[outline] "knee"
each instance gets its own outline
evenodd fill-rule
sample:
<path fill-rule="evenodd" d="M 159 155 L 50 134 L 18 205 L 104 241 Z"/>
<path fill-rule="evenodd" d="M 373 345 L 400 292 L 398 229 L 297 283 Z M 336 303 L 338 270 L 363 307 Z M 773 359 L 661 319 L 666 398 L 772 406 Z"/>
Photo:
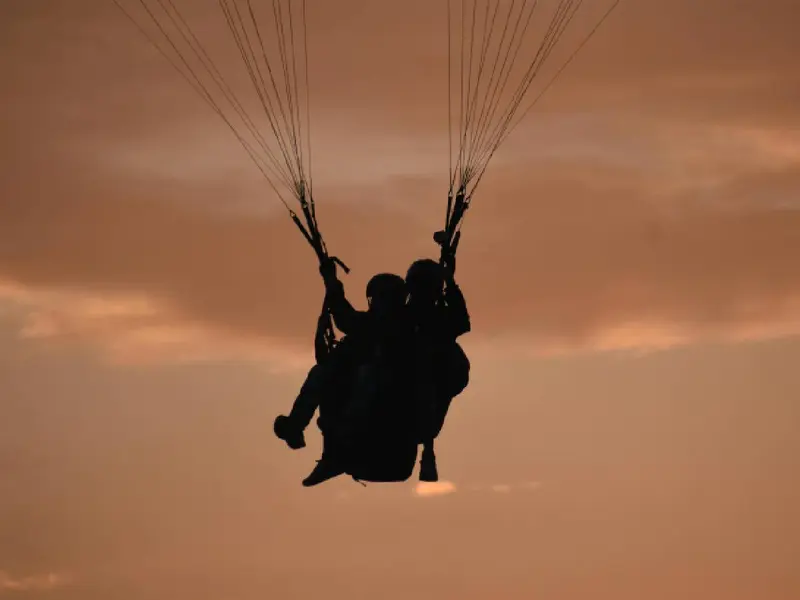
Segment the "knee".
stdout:
<path fill-rule="evenodd" d="M 442 374 L 437 386 L 442 396 L 451 399 L 463 392 L 469 383 L 470 377 L 469 369 L 459 365 L 455 365 Z"/>

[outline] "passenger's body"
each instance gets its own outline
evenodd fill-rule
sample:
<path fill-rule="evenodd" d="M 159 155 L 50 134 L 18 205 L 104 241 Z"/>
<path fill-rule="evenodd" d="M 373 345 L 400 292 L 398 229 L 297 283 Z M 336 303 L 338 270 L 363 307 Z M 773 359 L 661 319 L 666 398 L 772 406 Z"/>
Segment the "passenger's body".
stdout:
<path fill-rule="evenodd" d="M 420 400 L 422 422 L 420 440 L 424 444 L 420 476 L 421 480 L 436 481 L 438 477 L 435 460 L 433 441 L 440 433 L 453 398 L 465 389 L 469 380 L 469 360 L 456 340 L 471 329 L 470 319 L 465 300 L 455 280 L 452 260 L 444 260 L 442 265 L 432 260 L 422 259 L 412 264 L 405 278 L 410 297 L 407 307 L 422 349 L 418 362 L 421 394 L 428 397 Z"/>

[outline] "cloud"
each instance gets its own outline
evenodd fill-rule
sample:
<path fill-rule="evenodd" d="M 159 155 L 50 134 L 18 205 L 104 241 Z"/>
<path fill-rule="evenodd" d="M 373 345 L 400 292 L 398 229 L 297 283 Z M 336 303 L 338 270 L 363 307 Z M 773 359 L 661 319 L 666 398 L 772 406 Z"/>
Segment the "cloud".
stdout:
<path fill-rule="evenodd" d="M 517 483 L 512 484 L 504 483 L 499 483 L 488 485 L 481 485 L 473 487 L 471 491 L 485 492 L 489 492 L 503 495 L 522 490 L 529 491 L 539 490 L 542 486 L 541 482 L 535 481 L 531 481 L 527 482 Z"/>
<path fill-rule="evenodd" d="M 457 491 L 456 485 L 454 483 L 447 481 L 440 481 L 438 482 L 418 482 L 413 489 L 413 494 L 417 497 L 425 498 L 449 495 Z"/>
<path fill-rule="evenodd" d="M 91 349 L 99 351 L 102 358 L 116 364 L 132 365 L 177 364 L 224 360 L 235 360 L 258 363 L 275 372 L 307 369 L 313 359 L 311 350 L 257 336 L 235 335 L 208 325 L 189 321 L 152 298 L 143 295 L 94 293 L 59 289 L 33 289 L 0 281 L 0 304 L 19 321 L 19 335 L 22 339 L 88 345 Z"/>
<path fill-rule="evenodd" d="M 534 341 L 523 335 L 498 336 L 490 343 L 481 341 L 469 346 L 475 350 L 485 354 L 493 348 L 501 347 L 518 356 L 528 356 L 532 358 L 566 356 L 602 352 L 624 353 L 639 356 L 696 344 L 713 343 L 740 343 L 772 340 L 800 336 L 800 297 L 778 309 L 769 317 L 762 316 L 758 308 L 753 307 L 756 317 L 750 322 L 743 316 L 734 322 L 712 323 L 706 325 L 698 323 L 688 326 L 683 326 L 657 320 L 622 323 L 594 331 L 584 337 L 573 337 L 568 339 L 558 336 L 540 336 Z"/>
<path fill-rule="evenodd" d="M 800 189 L 800 168 L 740 174 L 725 172 L 714 184 L 681 184 L 687 190 L 667 192 L 613 169 L 594 169 L 563 161 L 538 168 L 525 177 L 509 166 L 498 169 L 476 198 L 462 244 L 459 277 L 473 316 L 475 342 L 515 337 L 541 353 L 664 348 L 705 339 L 736 339 L 797 334 L 800 280 L 792 257 L 800 250 L 800 212 L 785 204 L 793 189 Z M 41 290 L 70 297 L 71 326 L 78 317 L 91 320 L 95 339 L 103 335 L 97 327 L 134 326 L 135 332 L 118 344 L 118 357 L 131 348 L 160 348 L 185 356 L 205 352 L 244 356 L 261 355 L 260 343 L 273 347 L 272 354 L 310 349 L 322 292 L 312 254 L 284 215 L 220 214 L 203 209 L 217 200 L 215 191 L 176 185 L 175 195 L 196 201 L 176 204 L 156 185 L 133 181 L 123 193 L 102 176 L 80 184 L 68 199 L 54 191 L 65 175 L 55 171 L 45 192 L 0 206 L 0 277 L 44 301 Z M 332 193 L 318 211 L 331 247 L 355 269 L 344 281 L 356 305 L 369 273 L 381 270 L 403 271 L 414 257 L 431 252 L 428 229 L 433 218 L 433 182 L 421 178 L 372 190 L 385 200 L 366 209 L 337 202 L 337 198 L 371 196 L 370 187 Z M 55 316 L 40 309 L 26 331 L 43 339 Z M 104 314 L 112 303 L 128 316 Z M 404 211 L 394 210 L 409 189 Z"/>
<path fill-rule="evenodd" d="M 3 592 L 37 592 L 49 591 L 67 586 L 72 584 L 74 580 L 71 576 L 66 574 L 53 572 L 48 573 L 18 577 L 13 576 L 8 571 L 0 570 L 0 595 Z"/>
<path fill-rule="evenodd" d="M 746 339 L 796 334 L 800 280 L 793 257 L 800 252 L 800 139 L 796 133 L 798 83 L 792 74 L 797 38 L 787 28 L 792 7 L 779 1 L 756 15 L 737 7 L 721 23 L 713 18 L 722 0 L 702 4 L 684 1 L 666 5 L 646 1 L 620 10 L 548 98 L 497 154 L 471 208 L 460 251 L 459 278 L 473 314 L 475 344 L 514 338 L 537 353 L 665 348 L 706 339 Z M 26 290 L 84 294 L 79 310 L 71 296 L 69 327 L 86 329 L 117 357 L 150 354 L 154 357 L 253 356 L 310 347 L 322 293 L 313 255 L 234 140 L 133 32 L 124 44 L 117 39 L 128 25 L 112 11 L 101 13 L 81 4 L 86 13 L 17 11 L 4 60 L 9 66 L 9 118 L 1 125 L 9 151 L 0 180 L 0 279 Z M 419 2 L 385 13 L 356 11 L 345 27 L 334 17 L 342 8 L 319 7 L 315 22 L 336 24 L 313 32 L 322 52 L 315 82 L 315 168 L 319 218 L 330 249 L 355 268 L 346 285 L 359 306 L 367 277 L 377 271 L 403 271 L 416 256 L 435 254 L 430 232 L 441 223 L 446 185 L 446 89 L 423 63 L 447 58 L 427 3 Z M 53 312 L 40 309 L 28 319 L 26 334 L 52 341 Z M 99 316 L 85 307 L 89 297 L 126 306 L 127 316 Z M 365 43 L 391 36 L 368 54 L 345 42 L 355 28 L 363 32 Z M 28 52 L 35 41 L 38 60 L 25 67 L 7 58 Z M 116 346 L 102 328 L 131 331 Z M 750 28 L 744 44 L 740 26 L 753 20 L 774 29 Z M 80 22 L 88 42 L 76 42 L 67 34 Z M 144 106 L 136 98 L 146 88 L 154 101 Z M 107 43 L 108 53 L 96 53 L 93 42 Z M 686 33 L 675 46 L 676 24 Z M 745 47 L 748 60 L 730 58 Z M 329 67 L 347 63 L 347 74 Z"/>
<path fill-rule="evenodd" d="M 474 484 L 466 487 L 467 491 L 474 492 L 488 492 L 498 494 L 509 494 L 515 491 L 524 490 L 531 491 L 540 489 L 542 484 L 536 481 L 530 481 L 517 484 L 508 484 L 504 483 L 492 484 Z M 447 495 L 454 493 L 459 489 L 454 482 L 447 481 L 442 481 L 438 482 L 418 482 L 413 489 L 414 496 L 423 498 Z"/>
<path fill-rule="evenodd" d="M 729 177 L 711 189 L 662 195 L 620 177 L 595 185 L 576 181 L 568 168 L 556 168 L 525 186 L 505 184 L 497 196 L 505 199 L 502 211 L 490 204 L 489 193 L 475 200 L 471 225 L 481 219 L 485 222 L 465 234 L 461 265 L 467 264 L 469 252 L 477 245 L 475 256 L 493 256 L 480 276 L 481 286 L 470 289 L 471 309 L 481 318 L 474 329 L 535 339 L 540 348 L 586 346 L 605 347 L 689 343 L 708 334 L 738 337 L 744 328 L 793 335 L 796 331 L 800 282 L 791 257 L 800 250 L 800 211 L 775 203 L 793 185 L 800 190 L 800 169 Z M 503 260 L 495 246 L 500 243 L 503 238 L 514 241 Z M 750 197 L 749 204 L 727 205 L 726 198 Z"/>

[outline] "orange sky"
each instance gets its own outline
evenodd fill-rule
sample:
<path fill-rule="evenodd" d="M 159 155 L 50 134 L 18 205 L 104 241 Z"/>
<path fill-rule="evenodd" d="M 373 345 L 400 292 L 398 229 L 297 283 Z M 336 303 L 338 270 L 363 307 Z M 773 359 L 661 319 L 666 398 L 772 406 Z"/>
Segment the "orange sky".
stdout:
<path fill-rule="evenodd" d="M 0 597 L 103 599 L 408 598 L 779 600 L 800 598 L 800 504 L 798 415 L 800 343 L 800 79 L 796 66 L 798 6 L 789 0 L 625 1 L 494 158 L 465 225 L 458 270 L 475 329 L 463 342 L 473 360 L 473 383 L 455 405 L 440 444 L 441 493 L 406 485 L 362 487 L 345 480 L 305 491 L 299 484 L 317 457 L 320 442 L 312 431 L 309 450 L 291 454 L 270 435 L 272 418 L 288 407 L 310 363 L 310 345 L 321 293 L 314 257 L 231 134 L 105 0 L 8 0 L 0 5 L 1 138 L 0 240 Z M 356 304 L 363 305 L 363 284 L 377 270 L 402 271 L 415 257 L 435 252 L 430 236 L 442 219 L 447 185 L 446 3 L 432 0 L 308 2 L 315 188 L 321 225 L 330 248 L 354 269 L 345 284 Z M 223 50 L 213 1 L 196 1 L 186 13 Z M 596 16 L 607 4 L 592 1 L 586 11 Z"/>

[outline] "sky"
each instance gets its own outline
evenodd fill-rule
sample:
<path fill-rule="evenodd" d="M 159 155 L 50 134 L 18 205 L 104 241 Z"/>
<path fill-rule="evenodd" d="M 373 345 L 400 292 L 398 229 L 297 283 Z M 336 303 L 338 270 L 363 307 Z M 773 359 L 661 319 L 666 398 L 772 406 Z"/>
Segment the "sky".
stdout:
<path fill-rule="evenodd" d="M 310 428 L 308 449 L 292 453 L 270 433 L 275 415 L 287 411 L 313 359 L 311 342 L 323 291 L 314 256 L 232 134 L 107 0 L 4 0 L 0 5 L 0 157 L 0 588 L 0 597 L 69 600 L 340 598 L 647 600 L 788 600 L 800 597 L 800 433 L 800 376 L 800 75 L 796 69 L 798 5 L 790 0 L 624 0 L 494 156 L 464 224 L 457 271 L 474 327 L 462 342 L 472 361 L 471 386 L 455 401 L 437 448 L 442 482 L 360 486 L 344 478 L 308 491 L 299 485 L 319 458 L 320 437 Z M 431 233 L 442 226 L 448 184 L 447 5 L 443 0 L 307 1 L 312 165 L 319 222 L 329 248 L 353 269 L 344 284 L 355 305 L 365 308 L 364 285 L 375 271 L 403 272 L 416 257 L 436 255 Z M 215 2 L 174 0 L 236 82 L 247 85 Z M 591 0 L 551 60 L 557 67 L 610 3 Z"/>

